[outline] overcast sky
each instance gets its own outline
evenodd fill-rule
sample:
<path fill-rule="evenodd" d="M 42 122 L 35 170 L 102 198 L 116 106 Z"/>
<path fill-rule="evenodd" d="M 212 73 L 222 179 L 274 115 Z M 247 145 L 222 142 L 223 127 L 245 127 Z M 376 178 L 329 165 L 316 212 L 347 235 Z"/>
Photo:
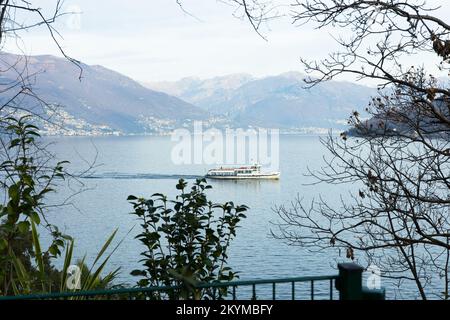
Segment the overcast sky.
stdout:
<path fill-rule="evenodd" d="M 175 0 L 65 0 L 64 10 L 81 13 L 60 18 L 57 27 L 63 37 L 61 43 L 68 54 L 88 64 L 99 64 L 120 72 L 140 81 L 152 81 L 175 80 L 189 76 L 204 78 L 234 73 L 249 73 L 255 76 L 271 75 L 293 70 L 302 71 L 299 61 L 300 56 L 308 58 L 322 57 L 336 48 L 328 32 L 314 30 L 310 27 L 297 27 L 292 25 L 289 17 L 270 22 L 265 28 L 264 33 L 269 41 L 262 40 L 252 29 L 248 22 L 234 16 L 235 8 L 215 0 L 184 0 L 184 6 L 195 18 L 183 12 L 177 5 Z M 59 54 L 57 49 L 43 29 L 22 35 L 25 52 L 32 55 L 41 54 Z M 444 5 L 441 15 L 450 16 L 449 0 L 432 0 L 431 2 Z M 52 1 L 40 0 L 41 7 L 47 8 Z M 6 50 L 15 51 L 13 43 L 7 43 Z M 280 13 L 286 12 L 289 8 L 279 8 Z"/>

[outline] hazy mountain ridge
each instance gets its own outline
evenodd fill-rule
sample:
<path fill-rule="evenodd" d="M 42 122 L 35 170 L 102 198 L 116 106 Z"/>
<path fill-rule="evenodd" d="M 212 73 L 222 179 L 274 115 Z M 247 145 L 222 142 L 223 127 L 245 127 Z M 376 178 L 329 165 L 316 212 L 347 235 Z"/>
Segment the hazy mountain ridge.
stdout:
<path fill-rule="evenodd" d="M 186 78 L 177 82 L 151 83 L 145 86 L 167 92 L 198 106 L 214 114 L 225 115 L 240 125 L 273 126 L 284 128 L 295 128 L 309 126 L 332 127 L 341 127 L 352 111 L 363 111 L 369 102 L 370 96 L 376 94 L 376 89 L 348 82 L 332 81 L 320 84 L 310 89 L 305 89 L 304 75 L 297 72 L 288 72 L 279 75 L 259 78 L 239 74 L 202 80 L 194 78 Z"/>
<path fill-rule="evenodd" d="M 101 127 L 112 132 L 128 134 L 158 131 L 161 126 L 176 126 L 191 120 L 204 119 L 208 116 L 203 110 L 178 98 L 145 87 L 130 78 L 119 73 L 97 65 L 93 66 L 82 64 L 82 79 L 79 81 L 80 70 L 68 60 L 47 55 L 29 57 L 25 67 L 25 60 L 11 54 L 2 53 L 0 57 L 3 72 L 1 74 L 2 83 L 13 82 L 17 77 L 17 72 L 12 69 L 7 69 L 6 65 L 15 65 L 15 69 L 26 70 L 28 75 L 32 75 L 30 82 L 35 93 L 46 103 L 63 106 L 61 114 L 65 114 L 64 119 L 78 119 L 79 124 L 84 123 L 94 127 Z M 33 108 L 34 101 L 25 98 L 22 102 L 24 108 Z M 4 101 L 15 92 L 14 90 L 2 95 L 0 99 Z M 76 128 L 69 123 L 69 130 Z"/>
<path fill-rule="evenodd" d="M 214 111 L 214 105 L 223 103 L 235 95 L 235 91 L 247 83 L 255 79 L 255 78 L 247 74 L 233 74 L 231 75 L 211 78 L 203 80 L 198 78 L 192 77 L 184 78 L 176 82 L 155 82 L 143 83 L 146 87 L 161 91 L 181 98 L 182 99 L 209 111 Z M 222 114 L 220 111 L 215 113 Z"/>
<path fill-rule="evenodd" d="M 346 82 L 333 81 L 321 84 L 309 90 L 304 89 L 303 75 L 297 72 L 289 72 L 274 76 L 256 78 L 246 74 L 236 74 L 208 79 L 186 78 L 176 82 L 162 82 L 143 85 L 126 76 L 101 66 L 82 64 L 82 81 L 78 79 L 80 70 L 68 60 L 48 55 L 27 57 L 27 63 L 15 55 L 0 52 L 0 90 L 15 81 L 21 69 L 31 76 L 30 81 L 34 91 L 42 100 L 52 105 L 60 105 L 56 113 L 52 108 L 44 107 L 43 113 L 51 114 L 54 125 L 47 123 L 39 123 L 46 134 L 125 134 L 166 133 L 176 128 L 189 125 L 196 120 L 203 120 L 205 125 L 241 127 L 253 126 L 270 127 L 308 132 L 322 132 L 328 128 L 345 128 L 345 121 L 353 110 L 362 112 L 367 104 L 370 96 L 376 93 L 375 89 Z M 36 101 L 26 97 L 20 100 L 20 107 L 29 110 L 35 108 Z M 8 100 L 19 88 L 1 94 L 0 103 Z M 15 65 L 14 69 L 7 69 L 8 65 Z M 61 125 L 65 130 L 61 132 Z"/>

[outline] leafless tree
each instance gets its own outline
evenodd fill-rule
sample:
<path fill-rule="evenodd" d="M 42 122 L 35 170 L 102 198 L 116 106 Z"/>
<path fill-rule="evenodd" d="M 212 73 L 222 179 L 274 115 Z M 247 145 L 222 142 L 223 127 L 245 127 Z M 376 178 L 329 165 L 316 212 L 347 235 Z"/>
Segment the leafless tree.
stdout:
<path fill-rule="evenodd" d="M 352 129 L 338 137 L 332 134 L 322 140 L 329 152 L 322 170 L 309 172 L 318 183 L 343 184 L 349 185 L 350 199 L 343 195 L 340 205 L 335 206 L 320 196 L 309 205 L 297 198 L 291 205 L 275 208 L 282 220 L 273 234 L 293 245 L 301 245 L 313 249 L 336 248 L 345 249 L 348 259 L 354 259 L 360 251 L 369 263 L 375 263 L 382 269 L 383 275 L 400 281 L 409 280 L 415 283 L 421 298 L 436 297 L 449 299 L 450 227 L 450 93 L 448 80 L 440 79 L 436 74 L 450 72 L 450 22 L 443 18 L 441 7 L 430 4 L 424 0 L 294 0 L 292 4 L 293 22 L 298 25 L 312 24 L 317 28 L 331 32 L 339 45 L 340 51 L 330 53 L 325 59 L 318 61 L 300 60 L 310 76 L 305 79 L 307 88 L 344 74 L 354 75 L 358 79 L 370 79 L 378 84 L 380 93 L 369 102 L 366 110 L 370 119 L 365 121 L 357 111 L 348 119 Z M 433 56 L 439 69 L 433 76 L 419 61 L 423 54 Z M 241 6 L 258 5 L 258 0 L 241 1 Z M 405 59 L 416 56 L 417 64 L 405 63 Z M 250 15 L 254 26 L 259 18 Z"/>
<path fill-rule="evenodd" d="M 345 250 L 349 259 L 356 259 L 358 251 L 366 254 L 368 264 L 374 264 L 380 267 L 385 276 L 399 281 L 410 280 L 416 284 L 421 297 L 425 299 L 428 294 L 448 298 L 449 277 L 450 229 L 450 201 L 449 192 L 450 180 L 449 127 L 433 114 L 437 108 L 444 109 L 440 116 L 449 117 L 448 104 L 442 100 L 435 100 L 437 107 L 431 111 L 427 102 L 419 102 L 424 96 L 408 88 L 398 86 L 396 92 L 380 98 L 374 98 L 369 111 L 373 116 L 369 121 L 362 121 L 356 112 L 350 119 L 355 137 L 348 137 L 345 133 L 338 137 L 331 135 L 322 140 L 329 152 L 325 159 L 325 164 L 321 170 L 310 172 L 318 183 L 347 185 L 350 193 L 341 197 L 340 206 L 320 197 L 307 207 L 303 199 L 296 199 L 291 207 L 281 206 L 275 209 L 282 219 L 273 235 L 295 245 L 301 245 L 315 249 L 336 248 Z"/>
<path fill-rule="evenodd" d="M 316 201 L 308 210 L 301 206 L 290 209 L 278 208 L 283 221 L 278 236 L 304 245 L 344 247 L 352 260 L 356 251 L 365 252 L 370 261 L 381 267 L 387 277 L 414 281 L 422 299 L 426 299 L 429 294 L 449 298 L 449 240 L 450 222 L 449 217 L 450 155 L 449 151 L 450 95 L 447 84 L 426 73 L 421 66 L 403 66 L 402 61 L 405 57 L 425 52 L 434 53 L 441 70 L 448 70 L 450 28 L 445 22 L 432 15 L 436 10 L 419 1 L 313 1 L 297 4 L 302 9 L 294 17 L 298 22 L 312 21 L 323 27 L 331 24 L 353 31 L 350 39 L 338 38 L 342 51 L 330 54 L 327 59 L 317 62 L 302 60 L 307 70 L 317 77 L 307 79 L 307 83 L 312 86 L 322 81 L 332 79 L 341 73 L 351 73 L 362 79 L 375 79 L 379 82 L 380 95 L 372 100 L 367 110 L 372 119 L 363 122 L 357 112 L 349 120 L 354 129 L 350 132 L 361 137 L 348 139 L 345 133 L 339 138 L 330 136 L 323 141 L 331 155 L 322 171 L 311 173 L 321 182 L 337 184 L 355 184 L 360 186 L 359 190 L 354 190 L 350 202 L 342 201 L 340 208 L 332 208 L 323 200 Z M 425 289 L 442 279 L 442 290 Z M 298 227 L 292 232 L 292 226 Z"/>

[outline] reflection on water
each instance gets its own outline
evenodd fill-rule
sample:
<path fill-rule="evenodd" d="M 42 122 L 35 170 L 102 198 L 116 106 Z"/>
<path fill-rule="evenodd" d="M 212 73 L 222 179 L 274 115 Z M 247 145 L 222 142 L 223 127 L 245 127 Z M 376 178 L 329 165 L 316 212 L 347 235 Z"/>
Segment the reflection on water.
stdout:
<path fill-rule="evenodd" d="M 263 188 L 267 187 L 271 188 L 275 192 L 280 192 L 280 180 L 275 180 L 269 179 L 265 180 L 247 179 L 237 180 L 219 179 L 215 180 L 209 178 L 208 183 L 215 187 L 219 189 L 228 188 L 232 187 L 237 188 L 243 192 L 260 192 Z"/>

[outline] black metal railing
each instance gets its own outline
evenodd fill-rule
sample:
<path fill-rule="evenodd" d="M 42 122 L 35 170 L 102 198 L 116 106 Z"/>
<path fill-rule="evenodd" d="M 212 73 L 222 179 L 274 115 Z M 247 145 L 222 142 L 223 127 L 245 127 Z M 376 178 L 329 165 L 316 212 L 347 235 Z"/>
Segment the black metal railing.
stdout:
<path fill-rule="evenodd" d="M 9 296 L 0 297 L 0 301 L 9 300 L 88 300 L 92 299 L 103 300 L 118 300 L 122 299 L 133 300 L 141 300 L 160 299 L 177 297 L 181 291 L 192 291 L 187 295 L 191 298 L 201 298 L 201 295 L 194 294 L 203 290 L 209 290 L 209 299 L 257 300 L 260 286 L 270 285 L 271 300 L 277 300 L 277 293 L 280 286 L 284 284 L 290 285 L 290 292 L 288 296 L 285 291 L 283 300 L 316 299 L 316 283 L 324 284 L 327 289 L 325 296 L 322 285 L 321 296 L 331 300 L 335 298 L 334 293 L 335 287 L 339 292 L 339 300 L 362 299 L 384 299 L 385 295 L 384 289 L 370 290 L 362 286 L 362 274 L 363 268 L 355 264 L 350 264 L 339 264 L 339 275 L 310 276 L 289 278 L 270 279 L 244 280 L 225 282 L 201 283 L 188 286 L 181 285 L 171 286 L 159 286 L 143 288 L 133 288 L 106 290 L 80 291 L 63 292 L 23 295 Z M 310 288 L 301 293 L 309 291 L 309 296 L 299 296 L 296 284 L 308 283 Z M 238 296 L 238 292 L 243 288 L 244 297 Z M 266 295 L 268 290 L 264 290 Z"/>

